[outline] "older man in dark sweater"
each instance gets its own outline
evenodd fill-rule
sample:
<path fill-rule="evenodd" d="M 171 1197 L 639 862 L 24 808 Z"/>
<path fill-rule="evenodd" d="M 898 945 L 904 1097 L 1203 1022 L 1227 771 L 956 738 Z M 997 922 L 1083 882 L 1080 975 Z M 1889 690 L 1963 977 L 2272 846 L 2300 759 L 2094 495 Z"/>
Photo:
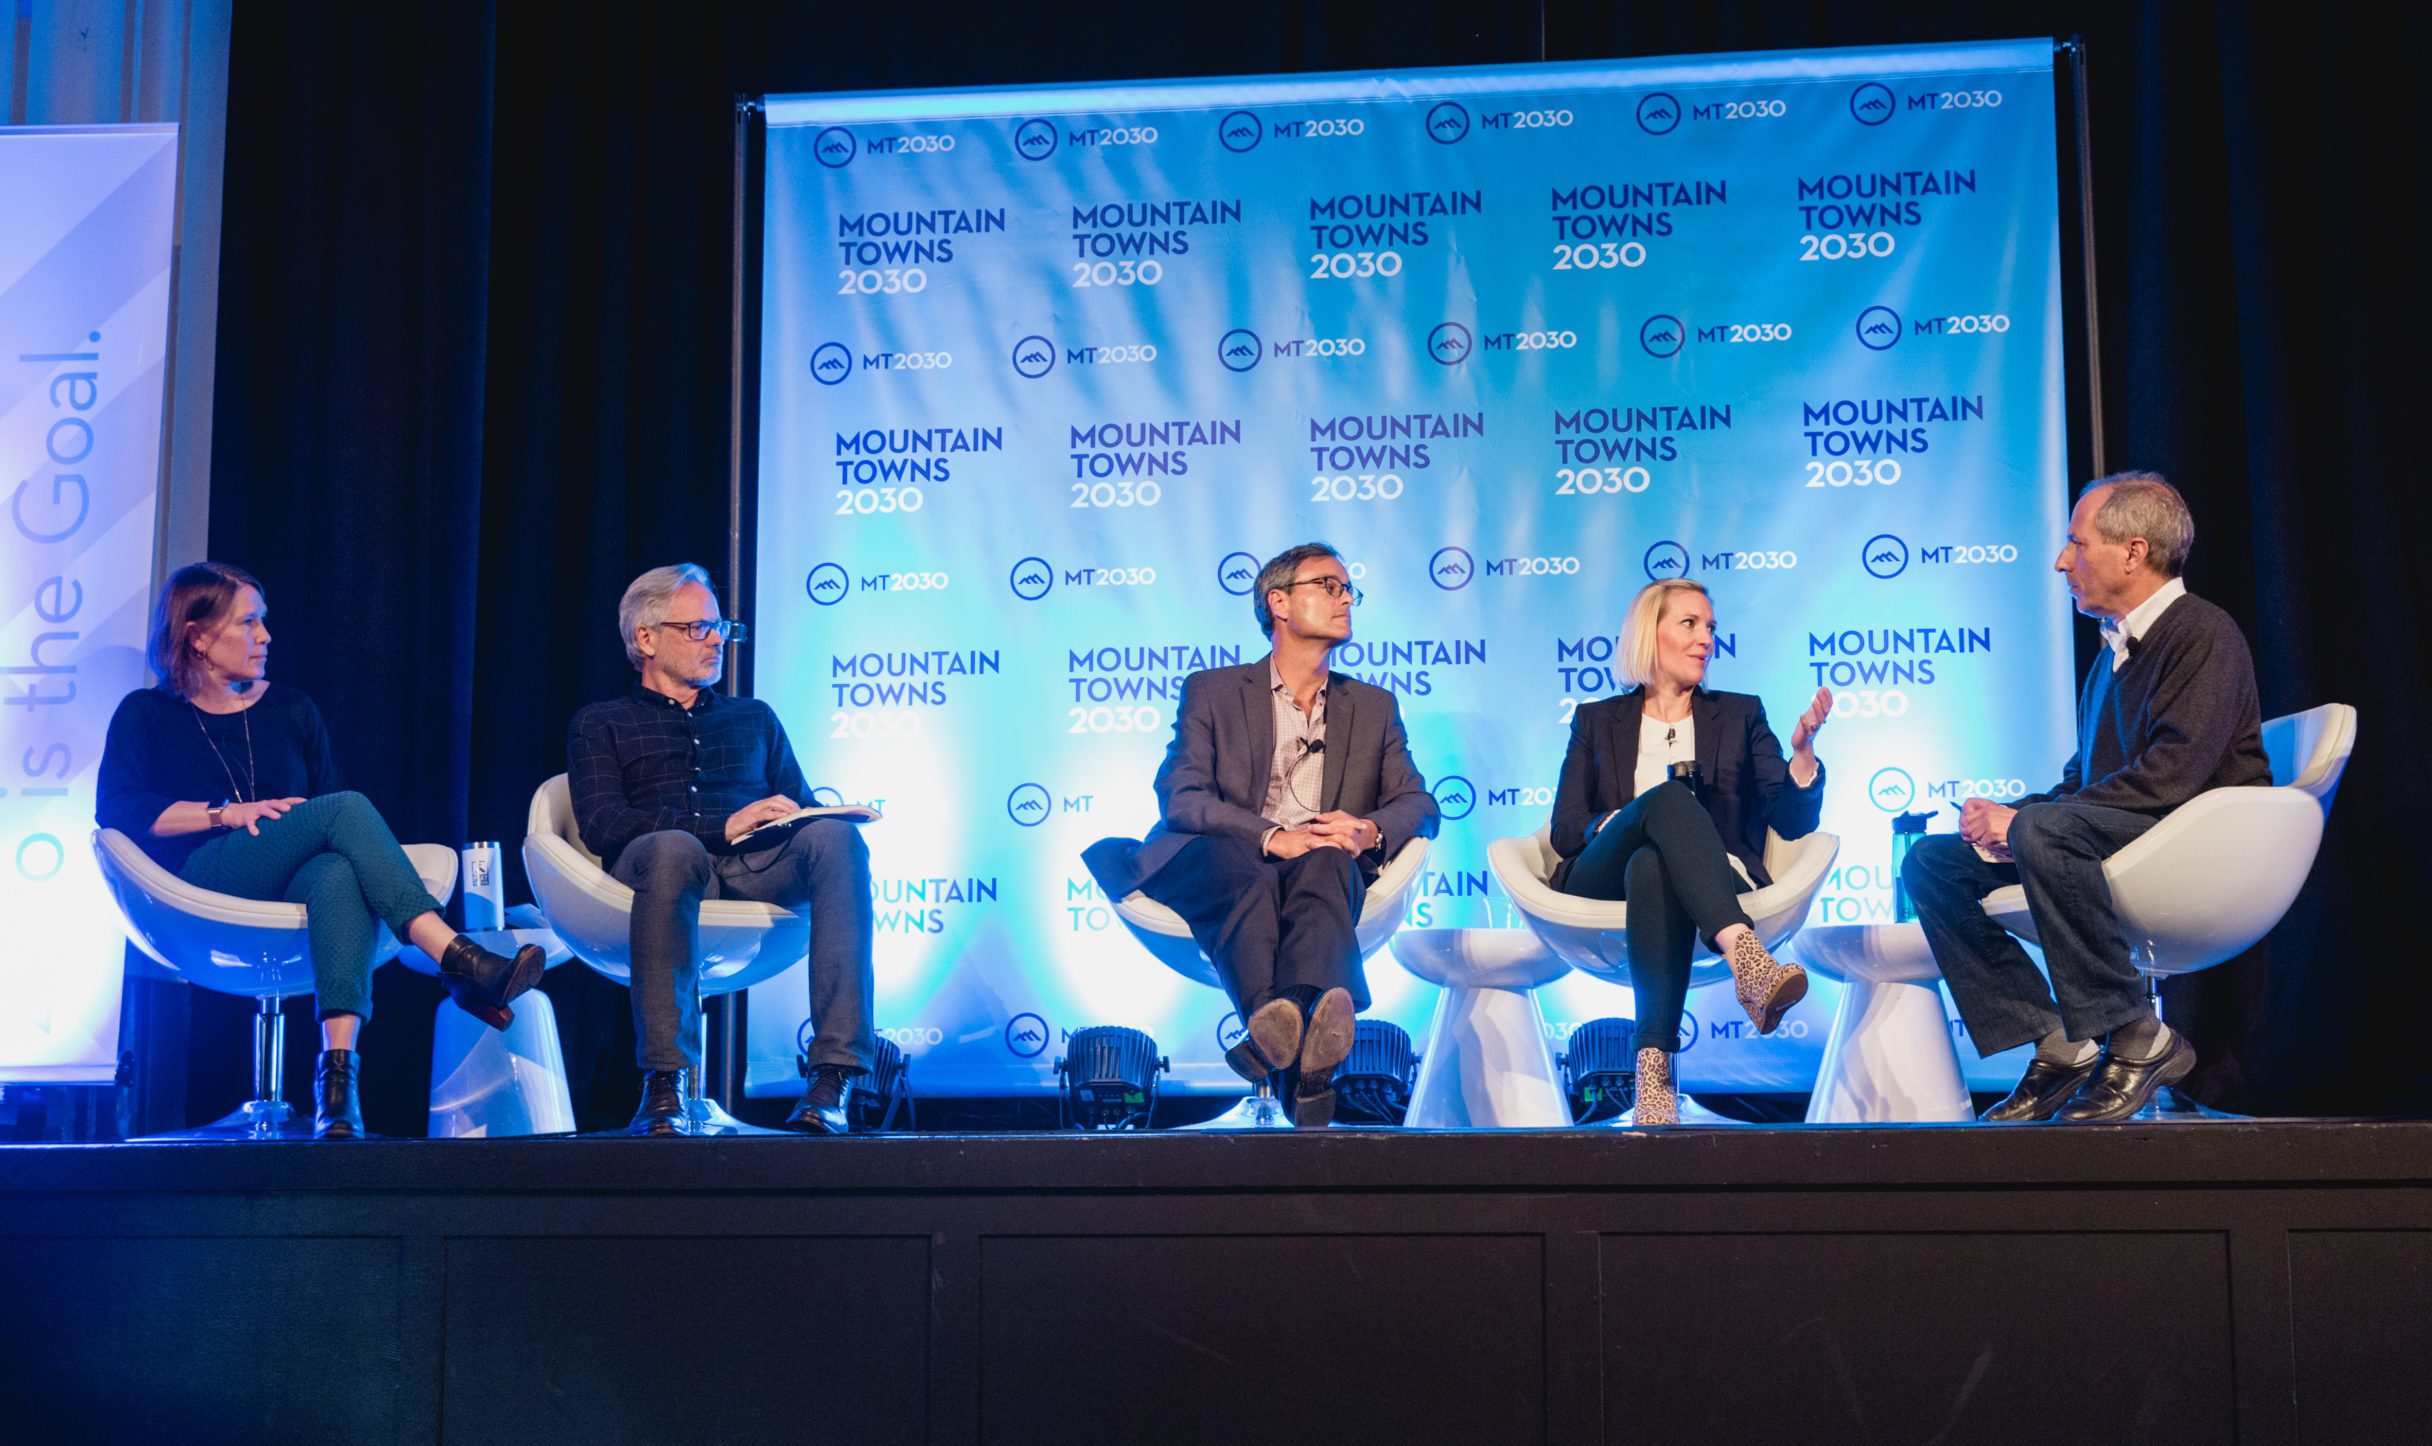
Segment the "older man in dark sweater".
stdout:
<path fill-rule="evenodd" d="M 2211 788 L 2270 784 L 2252 657 L 2239 627 L 2220 607 L 2188 594 L 2181 576 L 2193 537 L 2193 522 L 2179 493 L 2157 474 L 2136 471 L 2099 479 L 2084 491 L 2071 514 L 2068 541 L 2056 560 L 2080 611 L 2102 620 L 2106 645 L 2080 688 L 2077 749 L 2056 787 L 2007 807 L 1977 798 L 1964 805 L 1959 834 L 1930 836 L 1908 853 L 1901 876 L 1972 1039 L 1985 1055 L 2035 1041 L 2036 1053 L 2017 1089 L 1984 1115 L 1988 1121 L 2126 1119 L 2194 1068 L 2193 1048 L 2154 1016 L 2112 899 L 2103 863 L 2182 803 Z M 1978 906 L 1986 894 L 2013 882 L 2023 886 L 2050 973 L 2050 988 L 2022 948 Z"/>
<path fill-rule="evenodd" d="M 631 1130 L 638 1135 L 693 1134 L 686 1076 L 701 1065 L 698 914 L 704 898 L 737 898 L 808 910 L 811 1038 L 808 1087 L 786 1124 L 805 1134 L 847 1133 L 853 1088 L 874 1062 L 871 882 L 868 851 L 855 827 L 833 818 L 815 819 L 772 841 L 752 830 L 795 812 L 811 792 L 780 723 L 766 702 L 717 693 L 727 643 L 743 639 L 742 626 L 723 621 L 703 568 L 681 563 L 645 572 L 628 585 L 617 622 L 639 682 L 627 695 L 578 710 L 569 727 L 569 790 L 580 834 L 618 881 L 632 887 L 630 990 L 644 1087 Z"/>

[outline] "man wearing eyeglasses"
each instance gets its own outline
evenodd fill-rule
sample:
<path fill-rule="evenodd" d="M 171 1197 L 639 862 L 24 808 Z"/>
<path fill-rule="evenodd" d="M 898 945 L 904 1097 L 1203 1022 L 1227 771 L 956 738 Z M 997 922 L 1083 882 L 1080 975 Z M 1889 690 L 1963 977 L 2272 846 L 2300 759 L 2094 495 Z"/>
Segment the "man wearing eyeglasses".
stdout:
<path fill-rule="evenodd" d="M 856 827 L 834 819 L 813 819 L 764 842 L 745 839 L 754 828 L 796 811 L 811 792 L 774 711 L 761 700 L 718 694 L 726 647 L 747 637 L 743 624 L 723 622 L 706 571 L 682 563 L 645 572 L 625 589 L 617 623 L 639 683 L 626 696 L 580 709 L 569 729 L 569 787 L 581 838 L 635 894 L 631 918 L 631 996 L 644 1092 L 632 1131 L 646 1135 L 687 1134 L 687 1073 L 701 1068 L 698 915 L 704 897 L 739 898 L 809 910 L 811 1039 L 809 1088 L 786 1124 L 806 1134 L 845 1134 L 852 1087 L 875 1060 L 871 1020 L 873 919 L 868 851 Z"/>
<path fill-rule="evenodd" d="M 1291 547 L 1260 569 L 1252 595 L 1254 617 L 1273 647 L 1258 663 L 1201 671 L 1186 679 L 1172 743 L 1154 781 L 1162 817 L 1143 842 L 1115 838 L 1093 845 L 1084 858 L 1110 899 L 1141 890 L 1184 917 L 1246 1026 L 1226 1061 L 1253 1084 L 1281 1075 L 1297 1127 L 1322 1127 L 1333 1117 L 1335 1070 L 1350 1052 L 1356 1012 L 1370 1003 L 1355 933 L 1366 889 L 1394 848 L 1437 831 L 1440 811 L 1410 759 L 1395 694 L 1328 669 L 1329 653 L 1352 636 L 1352 608 L 1361 600 L 1339 553 L 1322 542 Z"/>

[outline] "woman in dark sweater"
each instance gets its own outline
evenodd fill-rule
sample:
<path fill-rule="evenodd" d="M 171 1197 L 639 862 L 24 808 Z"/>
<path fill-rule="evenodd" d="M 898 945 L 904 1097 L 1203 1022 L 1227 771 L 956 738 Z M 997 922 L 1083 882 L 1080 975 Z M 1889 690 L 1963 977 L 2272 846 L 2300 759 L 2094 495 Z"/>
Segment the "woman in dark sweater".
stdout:
<path fill-rule="evenodd" d="M 200 887 L 241 897 L 304 903 L 323 1042 L 316 1072 L 315 1138 L 354 1138 L 362 1135 L 354 1041 L 371 1007 L 370 977 L 381 922 L 439 962 L 443 981 L 461 1007 L 501 1029 L 512 1017 L 505 1005 L 539 980 L 545 952 L 527 945 L 508 959 L 451 930 L 377 810 L 360 794 L 343 790 L 319 712 L 304 693 L 264 682 L 269 637 L 260 585 L 239 567 L 204 561 L 177 570 L 163 589 L 150 626 L 148 654 L 160 685 L 125 697 L 110 722 L 98 784 L 97 821 L 124 833 L 162 866 Z"/>
<path fill-rule="evenodd" d="M 1739 1001 L 1760 1033 L 1770 1033 L 1808 988 L 1803 969 L 1776 961 L 1758 939 L 1736 896 L 1770 882 L 1762 857 L 1766 829 L 1797 839 L 1818 827 L 1824 772 L 1811 747 L 1833 704 L 1821 688 L 1794 728 L 1787 762 L 1757 698 L 1702 687 L 1714 638 L 1714 612 L 1705 588 L 1692 580 L 1668 579 L 1642 588 L 1626 612 L 1615 663 L 1633 689 L 1577 708 L 1555 799 L 1550 841 L 1561 860 L 1550 882 L 1556 889 L 1590 898 L 1627 901 L 1628 955 L 1636 997 L 1637 1124 L 1673 1124 L 1679 1119 L 1671 1068 L 1696 940 L 1701 937 L 1731 966 Z"/>

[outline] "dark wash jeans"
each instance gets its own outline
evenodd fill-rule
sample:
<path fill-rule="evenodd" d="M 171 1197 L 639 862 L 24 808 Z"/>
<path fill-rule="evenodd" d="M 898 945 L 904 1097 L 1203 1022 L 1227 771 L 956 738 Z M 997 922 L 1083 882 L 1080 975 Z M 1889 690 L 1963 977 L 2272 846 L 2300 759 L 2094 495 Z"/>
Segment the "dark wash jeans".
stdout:
<path fill-rule="evenodd" d="M 200 887 L 249 899 L 297 903 L 306 906 L 308 946 L 314 973 L 318 1015 L 351 1014 L 368 1020 L 372 1009 L 370 980 L 382 922 L 402 940 L 411 919 L 439 908 L 374 805 L 361 793 L 346 791 L 314 797 L 277 818 L 261 820 L 258 836 L 239 827 L 205 844 L 189 857 L 179 876 Z"/>
<path fill-rule="evenodd" d="M 1955 834 L 1929 835 L 1910 849 L 1900 873 L 1939 967 L 1977 1049 L 1988 1055 L 2039 1039 L 2060 1026 L 2071 1040 L 2092 1040 L 2148 1014 L 2145 986 L 2114 908 L 2103 862 L 2159 822 L 2145 814 L 2060 800 L 2020 807 L 2007 837 L 2015 864 L 1988 863 Z M 2020 943 L 1982 912 L 1980 901 L 1992 891 L 2013 883 L 2023 885 L 2050 976 L 2049 987 Z"/>
<path fill-rule="evenodd" d="M 1632 987 L 1637 1011 L 1635 1047 L 1677 1052 L 1680 1022 L 1697 938 L 1711 939 L 1732 924 L 1752 924 L 1737 902 L 1743 882 L 1732 868 L 1718 829 L 1695 794 L 1682 781 L 1670 780 L 1636 798 L 1593 835 L 1572 866 L 1563 892 L 1579 897 L 1628 901 L 1625 920 Z"/>
<path fill-rule="evenodd" d="M 1357 858 L 1339 848 L 1317 848 L 1289 861 L 1264 858 L 1256 845 L 1202 835 L 1183 847 L 1143 887 L 1143 892 L 1183 916 L 1242 1019 L 1275 998 L 1301 990 L 1310 999 L 1330 988 L 1345 987 L 1359 1010 L 1371 1002 L 1355 934 L 1367 886 Z"/>
<path fill-rule="evenodd" d="M 631 930 L 631 991 L 639 1067 L 654 1071 L 700 1068 L 701 1032 L 698 932 L 699 907 L 704 898 L 735 898 L 809 910 L 809 1006 L 815 1032 L 808 1051 L 809 1064 L 870 1070 L 876 1057 L 871 1013 L 873 913 L 868 849 L 857 827 L 834 819 L 814 819 L 775 846 L 740 854 L 714 855 L 691 833 L 673 829 L 643 835 L 625 847 L 611 872 L 635 891 Z"/>

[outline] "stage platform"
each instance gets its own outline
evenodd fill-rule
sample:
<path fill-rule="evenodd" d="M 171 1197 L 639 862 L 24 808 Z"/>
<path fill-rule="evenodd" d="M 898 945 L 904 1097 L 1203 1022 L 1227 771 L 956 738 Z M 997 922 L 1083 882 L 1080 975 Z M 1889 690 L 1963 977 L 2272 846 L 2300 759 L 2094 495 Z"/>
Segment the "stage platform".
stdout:
<path fill-rule="evenodd" d="M 843 1139 L 404 1141 L 351 1144 L 0 1147 L 0 1441 L 383 1442 L 1473 1443 L 2421 1443 L 2432 1426 L 2432 1123 L 2277 1121 L 2089 1127 L 1752 1128 L 1627 1132 L 899 1136 Z"/>

